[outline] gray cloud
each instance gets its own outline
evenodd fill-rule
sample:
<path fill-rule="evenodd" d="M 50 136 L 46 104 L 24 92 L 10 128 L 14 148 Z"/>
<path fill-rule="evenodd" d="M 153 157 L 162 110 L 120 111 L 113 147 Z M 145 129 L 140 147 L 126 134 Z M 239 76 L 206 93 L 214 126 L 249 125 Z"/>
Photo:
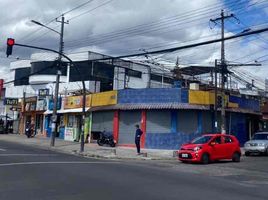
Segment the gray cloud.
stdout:
<path fill-rule="evenodd" d="M 65 43 L 65 51 L 67 52 L 86 50 L 94 50 L 112 55 L 122 55 L 139 52 L 139 49 L 144 48 L 150 50 L 179 46 L 192 42 L 214 39 L 219 32 L 219 26 L 212 30 L 208 26 L 210 18 L 219 17 L 221 6 L 224 1 L 218 0 L 194 0 L 196 1 L 182 0 L 114 0 L 99 8 L 93 9 L 109 0 L 95 0 L 85 6 L 66 15 L 66 19 L 71 21 L 65 27 L 64 37 Z M 42 29 L 29 21 L 33 19 L 43 23 L 47 23 L 64 12 L 69 10 L 86 1 L 64 0 L 48 0 L 44 1 L 30 0 L 16 0 L 12 1 L 12 12 L 7 8 L 11 5 L 9 0 L 1 0 L 0 26 L 1 58 L 0 66 L 3 66 L 2 71 L 6 69 L 12 59 L 4 59 L 5 49 L 5 41 L 7 37 L 14 37 L 18 42 L 56 49 L 58 49 L 59 36 L 52 32 Z M 177 55 L 182 63 L 188 63 L 211 64 L 210 62 L 219 57 L 220 48 L 219 44 L 215 44 L 186 50 L 163 56 L 163 58 L 175 63 Z M 262 52 L 262 48 L 254 47 L 254 44 L 250 43 L 245 47 L 245 42 L 235 42 L 226 46 L 226 54 L 228 59 L 236 59 L 253 52 Z M 35 50 L 14 47 L 14 57 L 29 58 L 32 52 L 36 52 Z M 54 21 L 48 25 L 55 29 L 59 30 L 59 23 Z M 79 17 L 74 17 L 91 10 L 93 10 Z M 262 41 L 258 41 L 259 44 L 263 45 Z M 238 50 L 243 47 L 243 52 Z M 262 77 L 268 76 L 261 73 Z"/>

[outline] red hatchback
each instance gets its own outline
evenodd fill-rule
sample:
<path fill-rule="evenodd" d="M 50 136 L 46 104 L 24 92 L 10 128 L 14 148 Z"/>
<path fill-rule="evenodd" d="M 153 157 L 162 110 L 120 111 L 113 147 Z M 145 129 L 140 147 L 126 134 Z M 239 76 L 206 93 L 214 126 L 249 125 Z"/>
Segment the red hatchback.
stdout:
<path fill-rule="evenodd" d="M 187 144 L 183 144 L 178 152 L 178 157 L 180 161 L 185 162 L 200 162 L 206 164 L 212 161 L 214 161 L 224 159 L 230 159 L 235 162 L 240 162 L 241 151 L 240 148 L 239 142 L 236 138 L 236 137 L 232 135 L 220 134 L 205 134 L 195 139 L 189 143 Z"/>

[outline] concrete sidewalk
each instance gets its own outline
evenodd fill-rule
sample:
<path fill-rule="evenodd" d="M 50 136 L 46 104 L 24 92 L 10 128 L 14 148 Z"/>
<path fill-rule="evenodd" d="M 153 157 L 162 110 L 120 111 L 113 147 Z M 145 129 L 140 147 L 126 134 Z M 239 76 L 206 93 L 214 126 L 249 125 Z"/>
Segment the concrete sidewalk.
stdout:
<path fill-rule="evenodd" d="M 145 149 L 141 149 L 142 155 L 137 155 L 136 148 L 126 147 L 122 147 L 118 146 L 114 148 L 108 147 L 103 146 L 103 147 L 99 146 L 95 143 L 85 144 L 84 151 L 83 153 L 80 153 L 80 143 L 67 141 L 60 139 L 55 139 L 55 147 L 50 147 L 50 138 L 40 136 L 36 136 L 28 139 L 25 135 L 13 134 L 0 134 L 0 141 L 4 141 L 17 143 L 25 145 L 33 146 L 41 148 L 69 154 L 74 154 L 83 156 L 88 157 L 105 158 L 110 159 L 126 159 L 149 160 L 176 160 L 177 158 L 174 153 L 174 150 L 167 150 Z"/>

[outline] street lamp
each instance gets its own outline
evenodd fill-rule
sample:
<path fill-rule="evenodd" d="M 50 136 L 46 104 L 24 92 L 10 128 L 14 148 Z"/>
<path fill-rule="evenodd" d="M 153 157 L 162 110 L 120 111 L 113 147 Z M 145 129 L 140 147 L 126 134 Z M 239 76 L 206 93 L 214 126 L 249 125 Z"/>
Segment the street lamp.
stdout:
<path fill-rule="evenodd" d="M 33 20 L 30 21 L 34 23 L 36 23 L 35 24 L 46 28 L 60 35 L 59 52 L 59 54 L 57 66 L 56 85 L 55 84 L 54 102 L 52 120 L 52 133 L 50 146 L 54 146 L 55 144 L 56 127 L 57 117 L 57 110 L 58 100 L 59 84 L 61 72 L 61 62 L 63 50 L 63 41 L 64 23 L 64 15 L 62 15 L 62 20 L 57 22 L 61 22 L 61 32 L 59 32 L 37 21 Z"/>

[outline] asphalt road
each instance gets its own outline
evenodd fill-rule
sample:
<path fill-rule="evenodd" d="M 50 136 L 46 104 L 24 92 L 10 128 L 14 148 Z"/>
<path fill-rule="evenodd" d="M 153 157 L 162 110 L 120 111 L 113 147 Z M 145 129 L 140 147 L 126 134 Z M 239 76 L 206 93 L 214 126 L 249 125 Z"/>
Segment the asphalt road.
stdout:
<path fill-rule="evenodd" d="M 69 200 L 92 199 L 104 200 L 123 199 L 131 200 L 156 199 L 162 200 L 166 199 L 170 200 L 175 199 L 194 200 L 212 199 L 223 200 L 227 199 L 242 200 L 267 200 L 268 179 L 267 157 L 257 157 L 243 158 L 241 163 L 236 163 L 224 162 L 207 165 L 201 165 L 183 164 L 176 161 L 162 162 L 164 161 L 136 161 L 108 160 L 85 158 L 69 155 L 54 152 L 6 142 L 0 141 L 0 200 L 49 200 Z"/>

